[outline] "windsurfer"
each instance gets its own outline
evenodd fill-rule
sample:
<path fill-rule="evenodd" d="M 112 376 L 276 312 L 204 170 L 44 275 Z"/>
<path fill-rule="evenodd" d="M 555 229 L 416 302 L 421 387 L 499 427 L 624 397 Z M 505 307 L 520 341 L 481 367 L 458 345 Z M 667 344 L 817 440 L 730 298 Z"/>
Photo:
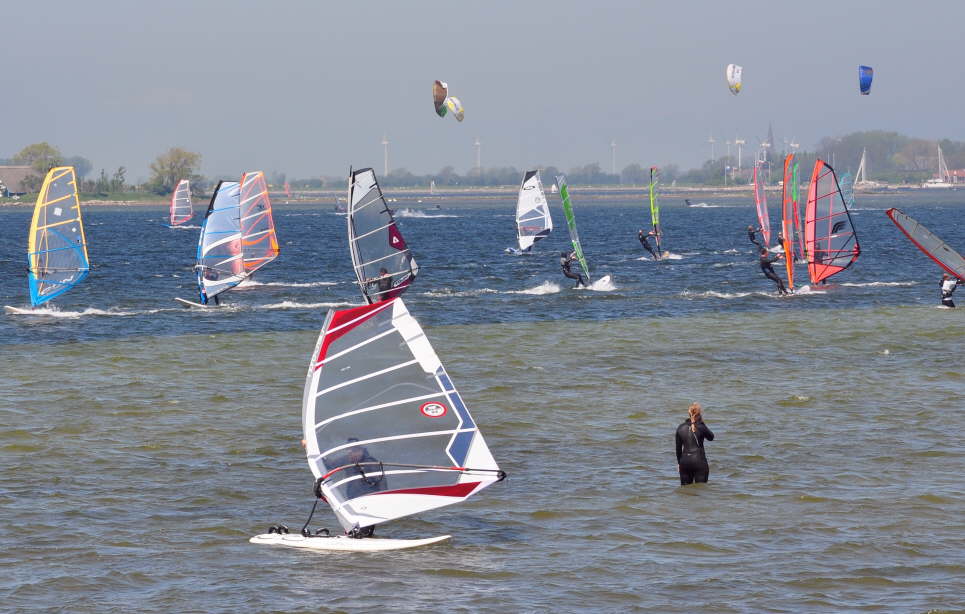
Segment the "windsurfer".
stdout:
<path fill-rule="evenodd" d="M 386 296 L 381 296 L 386 292 L 390 291 L 392 288 L 392 281 L 393 277 L 385 267 L 381 267 L 379 271 L 379 276 L 373 279 L 367 280 L 367 285 L 376 288 L 381 299 L 389 298 Z"/>
<path fill-rule="evenodd" d="M 958 285 L 962 284 L 961 280 L 951 276 L 946 273 L 942 277 L 940 282 L 941 292 L 941 304 L 946 307 L 954 308 L 955 306 L 952 296 Z"/>
<path fill-rule="evenodd" d="M 656 234 L 652 231 L 651 231 L 645 235 L 643 230 L 641 228 L 638 232 L 638 239 L 644 248 L 653 256 L 654 260 L 658 260 L 660 259 L 656 252 L 652 248 L 648 241 L 648 237 L 656 237 Z"/>
<path fill-rule="evenodd" d="M 756 237 L 756 233 L 762 231 L 762 227 L 755 228 L 752 224 L 747 227 L 748 237 L 751 243 L 754 244 L 759 248 L 763 247 L 759 242 Z"/>
<path fill-rule="evenodd" d="M 372 493 L 386 490 L 386 480 L 380 461 L 373 457 L 364 445 L 354 445 L 341 455 L 331 461 L 331 467 L 342 468 L 339 481 L 352 480 L 345 483 L 345 500 L 351 500 Z M 353 537 L 370 537 L 374 535 L 375 525 L 354 529 L 349 533 Z M 358 438 L 350 437 L 346 442 L 351 443 L 359 442 Z"/>
<path fill-rule="evenodd" d="M 703 422 L 701 405 L 695 402 L 691 404 L 688 410 L 689 417 L 677 427 L 675 435 L 675 448 L 681 485 L 708 482 L 709 472 L 709 466 L 703 444 L 703 440 L 714 441 L 714 433 Z"/>
<path fill-rule="evenodd" d="M 772 257 L 769 256 L 769 251 L 765 248 L 761 247 L 760 251 L 759 262 L 760 267 L 765 276 L 776 283 L 780 295 L 785 295 L 789 294 L 785 287 L 783 282 L 774 270 L 772 264 L 784 256 L 779 253 Z"/>
<path fill-rule="evenodd" d="M 561 252 L 560 263 L 564 276 L 571 279 L 576 279 L 577 283 L 574 288 L 587 285 L 581 274 L 575 273 L 571 270 L 571 263 L 577 259 L 575 251 L 568 252 Z"/>

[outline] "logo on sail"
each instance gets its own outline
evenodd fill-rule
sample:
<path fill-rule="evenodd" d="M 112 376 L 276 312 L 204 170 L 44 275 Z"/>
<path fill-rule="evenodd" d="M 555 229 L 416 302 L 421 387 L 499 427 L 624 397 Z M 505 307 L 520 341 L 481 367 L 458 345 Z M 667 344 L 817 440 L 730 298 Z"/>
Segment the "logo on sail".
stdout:
<path fill-rule="evenodd" d="M 447 412 L 447 408 L 444 404 L 437 402 L 428 402 L 421 405 L 420 410 L 423 415 L 430 418 L 438 418 L 444 416 Z"/>

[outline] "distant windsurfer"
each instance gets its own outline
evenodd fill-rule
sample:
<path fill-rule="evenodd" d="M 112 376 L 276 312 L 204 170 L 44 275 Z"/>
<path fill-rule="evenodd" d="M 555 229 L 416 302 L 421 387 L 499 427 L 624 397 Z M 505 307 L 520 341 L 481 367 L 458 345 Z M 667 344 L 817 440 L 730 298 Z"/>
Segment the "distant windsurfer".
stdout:
<path fill-rule="evenodd" d="M 660 259 L 659 255 L 655 252 L 651 246 L 648 241 L 648 237 L 656 237 L 656 234 L 652 230 L 648 233 L 644 234 L 643 228 L 638 231 L 638 239 L 644 248 L 652 255 L 654 260 L 658 260 Z"/>
<path fill-rule="evenodd" d="M 959 284 L 960 286 L 962 281 L 946 273 L 942 277 L 940 282 L 941 292 L 941 304 L 946 307 L 954 308 L 953 294 Z"/>
<path fill-rule="evenodd" d="M 759 248 L 764 248 L 757 239 L 756 234 L 758 232 L 762 232 L 762 227 L 758 227 L 756 228 L 750 224 L 747 228 L 748 236 L 750 242 L 755 245 Z"/>
<path fill-rule="evenodd" d="M 561 252 L 560 263 L 564 276 L 568 278 L 577 280 L 577 283 L 574 288 L 587 285 L 581 274 L 575 273 L 571 270 L 571 263 L 578 259 L 574 250 L 568 253 L 564 251 L 565 252 Z"/>
<path fill-rule="evenodd" d="M 783 254 L 777 254 L 771 258 L 767 249 L 763 247 L 760 248 L 759 262 L 760 268 L 766 277 L 776 283 L 780 295 L 785 295 L 789 294 L 781 279 L 774 270 L 772 264 L 776 261 L 783 257 Z"/>
<path fill-rule="evenodd" d="M 675 448 L 681 485 L 707 482 L 709 477 L 709 466 L 705 453 L 703 440 L 714 441 L 714 433 L 703 422 L 701 405 L 695 402 L 691 404 L 688 410 L 689 417 L 677 427 L 675 435 Z"/>

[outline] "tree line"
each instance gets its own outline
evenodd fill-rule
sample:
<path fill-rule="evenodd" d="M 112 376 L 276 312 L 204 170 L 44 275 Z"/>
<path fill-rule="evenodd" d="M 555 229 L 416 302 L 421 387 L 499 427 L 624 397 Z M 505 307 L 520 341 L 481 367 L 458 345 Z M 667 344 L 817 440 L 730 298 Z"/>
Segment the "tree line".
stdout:
<path fill-rule="evenodd" d="M 950 169 L 965 168 L 965 142 L 945 139 L 936 142 L 884 131 L 866 131 L 821 139 L 814 151 L 795 152 L 803 174 L 809 173 L 815 159 L 821 158 L 833 165 L 840 176 L 845 172 L 856 173 L 862 152 L 866 152 L 868 179 L 892 183 L 919 183 L 936 173 L 939 144 Z M 199 195 L 209 190 L 212 182 L 200 174 L 201 154 L 174 147 L 156 157 L 150 166 L 150 178 L 141 185 L 133 185 L 128 182 L 126 167 L 121 166 L 111 172 L 105 169 L 92 176 L 93 164 L 82 156 L 65 156 L 53 145 L 43 142 L 26 146 L 11 158 L 0 163 L 31 166 L 32 172 L 23 183 L 28 192 L 39 191 L 43 178 L 50 169 L 62 165 L 74 166 L 82 193 L 100 196 L 129 192 L 140 192 L 168 196 L 181 179 L 191 179 L 192 191 Z M 518 184 L 524 170 L 509 166 L 471 169 L 462 175 L 451 165 L 437 172 L 419 175 L 402 168 L 394 169 L 386 176 L 380 176 L 380 184 L 389 187 L 428 187 L 433 181 L 437 188 L 502 186 Z M 663 185 L 707 186 L 740 185 L 750 183 L 755 155 L 752 151 L 743 157 L 749 160 L 737 168 L 737 156 L 721 156 L 704 162 L 700 167 L 683 171 L 677 165 L 669 164 L 660 167 L 660 180 Z M 606 173 L 597 162 L 568 169 L 565 174 L 571 185 L 611 185 L 644 186 L 650 181 L 650 168 L 636 163 L 629 164 L 618 173 Z M 346 177 L 321 177 L 289 180 L 284 173 L 270 172 L 267 178 L 274 189 L 280 189 L 288 182 L 293 189 L 323 189 L 344 187 Z M 768 150 L 755 156 L 763 159 L 762 169 L 773 183 L 782 178 L 785 151 Z M 551 165 L 539 166 L 545 183 L 551 184 L 563 170 Z"/>

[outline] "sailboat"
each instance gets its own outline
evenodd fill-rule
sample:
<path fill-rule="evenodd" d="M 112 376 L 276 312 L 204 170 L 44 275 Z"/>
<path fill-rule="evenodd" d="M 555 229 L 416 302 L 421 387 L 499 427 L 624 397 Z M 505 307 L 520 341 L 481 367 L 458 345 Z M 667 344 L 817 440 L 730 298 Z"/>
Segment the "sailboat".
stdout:
<path fill-rule="evenodd" d="M 190 187 L 190 181 L 186 179 L 181 179 L 173 191 L 171 198 L 169 214 L 169 223 L 165 225 L 170 228 L 176 227 L 182 225 L 191 220 L 194 214 L 191 200 Z"/>
<path fill-rule="evenodd" d="M 556 177 L 556 182 L 559 187 L 559 193 L 561 197 L 562 203 L 573 250 L 582 269 L 588 285 L 591 285 L 591 278 L 580 240 L 578 234 L 572 205 L 565 176 L 560 175 Z M 598 282 L 610 283 L 610 274 L 599 279 Z"/>
<path fill-rule="evenodd" d="M 805 240 L 810 280 L 815 284 L 821 282 L 851 266 L 860 255 L 860 247 L 857 235 L 834 169 L 821 159 L 817 159 L 812 173 L 805 213 Z"/>
<path fill-rule="evenodd" d="M 525 171 L 518 194 L 516 212 L 516 219 L 518 248 L 508 248 L 507 251 L 517 255 L 524 253 L 529 253 L 535 243 L 549 235 L 553 228 L 552 219 L 538 170 Z"/>
<path fill-rule="evenodd" d="M 938 172 L 936 177 L 926 180 L 920 187 L 930 189 L 948 189 L 956 187 L 950 180 L 950 174 L 945 161 L 942 150 L 939 143 L 937 146 L 938 154 Z"/>
<path fill-rule="evenodd" d="M 303 437 L 309 466 L 315 479 L 315 505 L 300 534 L 289 534 L 286 526 L 273 526 L 268 533 L 251 537 L 251 543 L 321 550 L 380 551 L 416 547 L 448 539 L 449 535 L 413 540 L 383 538 L 370 536 L 375 525 L 464 501 L 507 476 L 498 466 L 475 422 L 418 322 L 408 311 L 401 298 L 392 298 L 359 307 L 329 312 L 309 363 L 302 404 Z M 313 532 L 308 527 L 319 501 L 329 504 L 345 534 L 332 536 L 325 528 Z"/>
<path fill-rule="evenodd" d="M 863 148 L 862 155 L 852 185 L 852 190 L 867 189 L 872 189 L 880 187 L 880 183 L 873 181 L 867 179 L 867 155 L 866 148 Z"/>
<path fill-rule="evenodd" d="M 885 211 L 889 218 L 908 238 L 916 247 L 947 272 L 961 280 L 965 281 L 965 258 L 953 249 L 945 242 L 913 218 L 895 207 Z"/>
<path fill-rule="evenodd" d="M 373 168 L 350 171 L 348 190 L 348 211 L 347 218 L 350 253 L 360 289 L 366 302 L 370 304 L 400 296 L 417 276 L 419 268 L 411 254 L 380 189 Z"/>
<path fill-rule="evenodd" d="M 53 167 L 46 175 L 36 202 L 29 231 L 27 255 L 29 293 L 32 306 L 37 307 L 65 293 L 82 281 L 88 274 L 90 268 L 78 194 L 75 172 L 73 166 Z M 32 311 L 5 305 L 6 312 L 13 314 L 28 314 Z"/>
<path fill-rule="evenodd" d="M 649 194 L 651 219 L 655 242 L 656 251 L 658 259 L 663 257 L 661 246 L 662 230 L 660 223 L 660 212 L 655 190 L 659 179 L 659 172 L 657 167 L 650 167 L 650 173 Z"/>
<path fill-rule="evenodd" d="M 755 162 L 753 174 L 753 187 L 755 203 L 759 224 L 764 242 L 765 247 L 770 248 L 771 236 L 769 217 L 767 206 L 766 188 L 763 170 L 763 162 L 759 160 Z"/>
<path fill-rule="evenodd" d="M 202 225 L 198 246 L 196 270 L 199 295 L 199 303 L 179 298 L 174 299 L 187 307 L 205 307 L 213 300 L 218 303 L 220 294 L 237 286 L 279 255 L 280 251 L 263 172 L 245 172 L 240 182 L 220 181 L 214 191 Z"/>

